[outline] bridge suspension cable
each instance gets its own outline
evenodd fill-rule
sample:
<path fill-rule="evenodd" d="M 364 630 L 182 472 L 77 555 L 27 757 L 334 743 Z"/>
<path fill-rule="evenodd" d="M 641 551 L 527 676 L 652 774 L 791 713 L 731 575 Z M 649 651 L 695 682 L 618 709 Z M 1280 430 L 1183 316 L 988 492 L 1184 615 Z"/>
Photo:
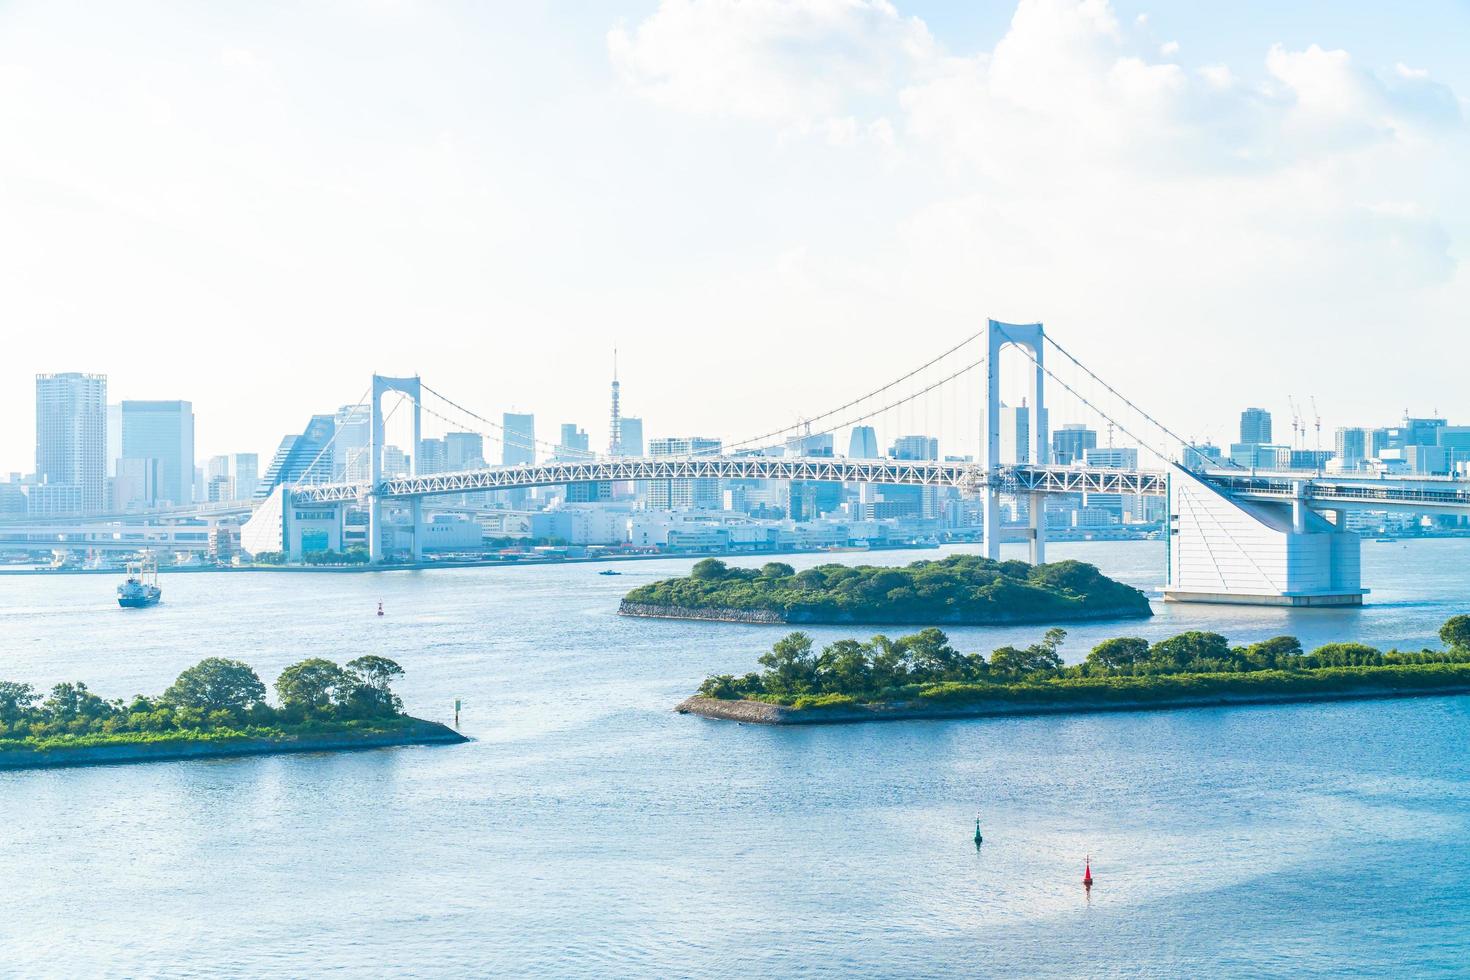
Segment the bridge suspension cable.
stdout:
<path fill-rule="evenodd" d="M 532 437 L 528 443 L 518 434 L 508 433 L 503 424 L 492 421 L 459 404 L 421 381 L 421 388 L 473 419 L 484 424 L 501 433 L 499 439 L 503 444 L 533 451 L 541 446 L 555 453 L 562 448 L 556 444 Z M 451 424 L 459 424 L 442 416 L 432 412 L 436 417 Z"/>
<path fill-rule="evenodd" d="M 332 447 L 341 431 L 341 427 L 334 425 L 333 434 L 321 448 L 308 466 L 303 471 L 301 477 L 292 484 L 293 488 L 302 485 L 313 472 L 321 458 Z M 371 384 L 363 393 L 357 401 L 349 407 L 355 408 L 360 407 L 366 403 L 372 390 Z M 329 475 L 328 481 L 312 481 L 315 482 L 329 482 L 337 475 L 333 473 Z M 392 412 L 396 410 L 401 401 L 394 405 Z"/>
<path fill-rule="evenodd" d="M 1179 435 L 1154 416 L 1137 405 L 1099 376 L 1056 341 L 1048 333 L 1043 339 L 1097 383 L 1122 402 L 1168 436 L 1180 444 L 1186 464 L 1189 460 L 1189 453 L 1193 448 L 1192 442 Z M 1236 465 L 1233 460 L 1230 460 L 1230 465 Z M 1108 419 L 1116 424 L 1116 420 Z"/>
<path fill-rule="evenodd" d="M 977 332 L 922 365 L 891 381 L 861 396 L 820 414 L 806 418 L 796 423 L 755 436 L 726 444 L 723 449 L 735 448 L 761 442 L 811 425 L 870 399 L 913 378 L 978 339 L 981 335 Z M 879 412 L 907 402 L 935 387 L 931 386 L 906 399 L 894 403 Z M 856 423 L 849 422 L 827 429 L 819 430 L 818 434 L 826 434 Z M 952 380 L 957 374 L 943 380 Z M 978 365 L 971 364 L 967 371 Z"/>

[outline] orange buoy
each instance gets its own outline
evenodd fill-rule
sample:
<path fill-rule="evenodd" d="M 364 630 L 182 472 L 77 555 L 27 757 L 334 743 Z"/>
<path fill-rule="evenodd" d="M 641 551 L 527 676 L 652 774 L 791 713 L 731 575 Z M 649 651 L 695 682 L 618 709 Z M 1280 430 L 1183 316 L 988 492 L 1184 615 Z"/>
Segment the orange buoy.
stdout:
<path fill-rule="evenodd" d="M 1090 869 L 1090 855 L 1085 858 L 1085 866 L 1084 875 L 1082 881 L 1086 889 L 1090 889 L 1093 883 L 1093 878 Z"/>

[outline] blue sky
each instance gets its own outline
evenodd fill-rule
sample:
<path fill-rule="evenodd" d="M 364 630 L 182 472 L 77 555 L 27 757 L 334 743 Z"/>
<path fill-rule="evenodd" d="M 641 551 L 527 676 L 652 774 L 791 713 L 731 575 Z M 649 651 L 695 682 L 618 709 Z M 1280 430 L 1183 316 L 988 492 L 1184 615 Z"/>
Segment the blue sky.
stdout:
<path fill-rule="evenodd" d="M 646 416 L 648 434 L 749 435 L 822 410 L 953 344 L 987 317 L 1042 319 L 1062 342 L 1185 433 L 1228 440 L 1231 418 L 1247 402 L 1286 412 L 1286 395 L 1317 398 L 1326 425 L 1384 423 L 1407 409 L 1470 421 L 1461 368 L 1470 353 L 1466 110 L 1470 5 L 1454 2 L 1213 5 L 1052 0 L 983 4 L 846 0 L 673 0 L 624 4 L 262 3 L 248 5 L 0 3 L 0 400 L 0 471 L 32 468 L 32 374 L 57 370 L 107 371 L 114 397 L 190 398 L 197 405 L 199 454 L 269 450 L 310 415 L 357 399 L 371 371 L 415 372 L 485 414 L 532 409 L 543 437 L 575 420 L 603 444 L 610 347 L 621 347 L 627 410 Z"/>

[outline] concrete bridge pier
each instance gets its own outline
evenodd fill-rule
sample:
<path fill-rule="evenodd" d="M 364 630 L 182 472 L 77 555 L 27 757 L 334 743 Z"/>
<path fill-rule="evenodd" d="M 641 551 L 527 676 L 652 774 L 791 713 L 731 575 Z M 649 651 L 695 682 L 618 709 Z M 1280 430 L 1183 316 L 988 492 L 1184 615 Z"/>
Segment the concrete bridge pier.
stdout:
<path fill-rule="evenodd" d="M 410 507 L 412 530 L 412 557 L 415 562 L 421 561 L 423 557 L 423 537 L 424 533 L 423 512 L 423 498 L 416 496 L 410 499 Z"/>
<path fill-rule="evenodd" d="M 1046 527 L 1044 496 L 1040 493 L 1033 492 L 1029 496 L 1029 560 L 1032 565 L 1039 565 L 1045 563 Z"/>

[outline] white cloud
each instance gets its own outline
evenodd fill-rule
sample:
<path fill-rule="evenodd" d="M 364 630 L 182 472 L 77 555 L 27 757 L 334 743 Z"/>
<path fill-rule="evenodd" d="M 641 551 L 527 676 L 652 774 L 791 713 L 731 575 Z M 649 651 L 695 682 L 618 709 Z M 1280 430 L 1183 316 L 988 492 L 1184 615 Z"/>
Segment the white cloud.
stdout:
<path fill-rule="evenodd" d="M 930 43 L 922 26 L 868 4 L 819 4 L 823 18 L 800 17 L 802 53 L 853 51 L 849 38 L 863 37 L 862 58 L 839 57 L 840 72 L 827 71 L 829 53 L 787 61 L 793 13 L 747 4 L 735 25 L 730 3 L 667 3 L 647 24 L 613 44 L 614 62 L 659 66 L 631 76 L 642 91 L 667 103 L 698 102 L 696 109 L 787 121 L 791 114 L 854 119 L 853 105 L 894 97 L 893 138 L 921 175 L 931 165 L 944 175 L 929 201 L 897 225 L 892 243 L 877 256 L 808 248 L 784 276 L 808 275 L 813 295 L 862 284 L 900 308 L 922 299 L 937 308 L 1027 317 L 1041 315 L 1167 334 L 1186 316 L 1197 329 L 1239 331 L 1231 347 L 1264 343 L 1310 351 L 1314 331 L 1281 332 L 1282 317 L 1316 316 L 1344 335 L 1381 328 L 1384 316 L 1438 316 L 1454 308 L 1445 296 L 1464 289 L 1449 228 L 1466 221 L 1464 196 L 1443 196 L 1467 160 L 1464 128 L 1455 96 L 1420 72 L 1399 67 L 1387 83 L 1339 50 L 1272 48 L 1243 70 L 1257 79 L 1247 83 L 1225 63 L 1193 67 L 1148 58 L 1144 18 L 1125 30 L 1106 0 L 1021 0 L 1008 30 L 992 49 L 959 56 Z M 709 44 L 685 55 L 691 71 L 643 36 L 647 28 L 677 21 L 685 38 L 733 34 L 740 39 L 733 64 L 720 67 Z M 1172 41 L 1156 50 L 1167 60 L 1180 53 Z M 745 96 L 765 92 L 757 114 Z"/>

